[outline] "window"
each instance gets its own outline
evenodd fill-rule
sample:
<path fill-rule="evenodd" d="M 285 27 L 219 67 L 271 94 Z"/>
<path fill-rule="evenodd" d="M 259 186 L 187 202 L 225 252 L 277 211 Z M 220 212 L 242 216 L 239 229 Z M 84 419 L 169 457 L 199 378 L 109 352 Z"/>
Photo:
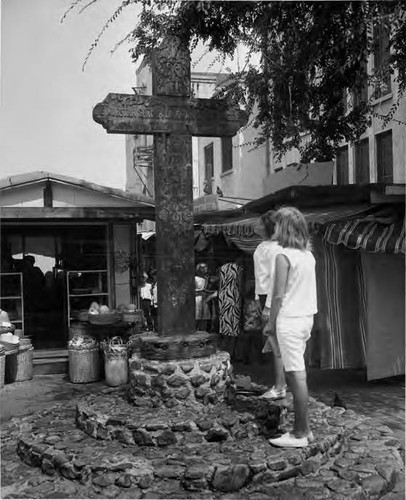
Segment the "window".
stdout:
<path fill-rule="evenodd" d="M 382 183 L 389 184 L 393 183 L 393 161 L 392 138 L 392 131 L 387 131 L 376 136 L 377 156 L 377 172 L 378 182 Z"/>
<path fill-rule="evenodd" d="M 389 70 L 389 60 L 390 56 L 389 45 L 390 26 L 379 24 L 375 24 L 373 32 L 374 40 L 374 68 L 376 80 L 374 93 L 374 97 L 377 99 L 391 92 L 391 80 Z"/>
<path fill-rule="evenodd" d="M 336 159 L 336 167 L 337 185 L 345 185 L 349 183 L 349 178 L 348 169 L 349 165 L 348 152 L 348 146 L 340 148 L 337 154 Z"/>
<path fill-rule="evenodd" d="M 370 182 L 369 157 L 369 139 L 364 139 L 355 143 L 355 182 L 358 184 L 366 184 Z"/>
<path fill-rule="evenodd" d="M 223 137 L 222 139 L 221 137 L 222 159 L 222 173 L 232 170 L 233 166 L 232 161 L 232 137 Z"/>
<path fill-rule="evenodd" d="M 368 80 L 367 65 L 367 61 L 363 60 L 361 63 L 361 74 L 362 82 L 359 88 L 355 91 L 354 96 L 354 106 L 360 106 L 363 102 L 365 105 L 368 101 Z"/>
<path fill-rule="evenodd" d="M 214 176 L 214 168 L 213 161 L 214 163 L 213 148 L 213 143 L 211 143 L 204 147 L 205 176 L 205 185 L 204 190 L 205 194 L 212 194 L 212 179 Z"/>

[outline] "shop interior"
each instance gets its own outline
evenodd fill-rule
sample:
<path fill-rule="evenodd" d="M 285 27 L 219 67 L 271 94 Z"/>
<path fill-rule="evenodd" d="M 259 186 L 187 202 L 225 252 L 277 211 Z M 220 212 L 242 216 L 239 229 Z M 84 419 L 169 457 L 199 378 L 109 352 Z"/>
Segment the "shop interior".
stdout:
<path fill-rule="evenodd" d="M 0 308 L 7 312 L 16 329 L 22 331 L 24 335 L 30 337 L 35 349 L 52 349 L 65 348 L 68 338 L 68 328 L 74 312 L 89 307 L 92 301 L 110 305 L 108 260 L 107 225 L 100 224 L 30 225 L 11 225 L 3 224 L 1 228 L 1 267 Z"/>

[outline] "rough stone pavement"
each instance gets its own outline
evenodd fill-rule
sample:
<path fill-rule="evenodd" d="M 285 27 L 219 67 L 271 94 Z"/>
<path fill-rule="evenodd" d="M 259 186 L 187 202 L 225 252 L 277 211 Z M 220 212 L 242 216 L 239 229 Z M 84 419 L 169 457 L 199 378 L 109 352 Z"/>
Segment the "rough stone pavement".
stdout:
<path fill-rule="evenodd" d="M 250 491 L 231 493 L 207 492 L 201 493 L 176 491 L 176 479 L 166 480 L 167 496 L 162 496 L 162 491 L 136 489 L 120 491 L 114 485 L 87 490 L 73 481 L 60 477 L 50 477 L 23 463 L 15 454 L 15 441 L 18 436 L 10 437 L 12 427 L 24 425 L 24 420 L 28 421 L 31 415 L 53 407 L 55 403 L 63 405 L 81 400 L 83 395 L 88 394 L 104 387 L 103 383 L 80 385 L 69 384 L 61 375 L 37 377 L 32 381 L 7 385 L 1 392 L 1 421 L 7 425 L 3 426 L 2 437 L 3 451 L 2 498 L 19 498 L 18 493 L 21 492 L 24 498 L 216 498 L 238 499 L 247 498 L 258 500 L 269 498 L 283 498 L 287 500 L 298 498 L 382 498 L 392 500 L 405 498 L 404 477 L 400 477 L 391 492 L 380 495 L 382 484 L 382 474 L 390 474 L 390 467 L 379 476 L 366 466 L 363 445 L 372 441 L 365 436 L 366 429 L 361 427 L 357 438 L 351 443 L 352 449 L 346 448 L 344 459 L 352 460 L 352 466 L 358 466 L 358 470 L 348 471 L 349 464 L 344 461 L 333 464 L 333 469 L 322 467 L 316 474 L 320 480 L 320 475 L 330 476 L 333 472 L 336 477 L 327 478 L 332 488 L 320 489 L 315 475 L 309 470 L 309 474 L 285 480 L 282 488 L 274 485 L 262 486 Z M 366 391 L 361 378 L 354 384 L 354 374 L 335 374 L 340 383 L 336 386 L 332 378 L 327 385 L 327 373 L 321 376 L 322 383 L 311 385 L 313 394 L 319 390 L 320 400 L 327 399 L 326 403 L 331 405 L 335 390 L 340 389 L 340 396 L 350 410 L 352 405 L 356 405 L 358 411 L 373 417 L 374 421 L 366 421 L 367 426 L 384 424 L 394 430 L 396 435 L 404 444 L 404 383 L 398 381 L 370 386 Z M 352 497 L 346 490 L 350 478 L 354 479 L 355 472 L 360 480 L 372 475 L 367 493 L 359 491 Z M 374 445 L 380 449 L 381 453 L 383 443 L 377 440 Z M 310 382 L 317 380 L 317 375 L 310 374 Z M 334 471 L 334 466 L 342 472 L 340 477 Z M 403 455 L 403 449 L 394 447 L 396 451 Z M 24 479 L 25 489 L 19 488 Z M 385 431 L 381 437 L 389 438 Z M 350 383 L 346 385 L 347 376 Z"/>

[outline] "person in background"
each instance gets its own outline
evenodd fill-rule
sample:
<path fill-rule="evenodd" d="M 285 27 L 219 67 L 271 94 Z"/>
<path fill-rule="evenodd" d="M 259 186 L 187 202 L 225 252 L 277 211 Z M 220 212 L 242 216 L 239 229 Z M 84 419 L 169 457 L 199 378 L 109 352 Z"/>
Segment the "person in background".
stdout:
<path fill-rule="evenodd" d="M 143 312 L 148 329 L 153 329 L 152 310 L 151 311 L 152 305 L 152 296 L 151 292 L 152 288 L 152 284 L 148 280 L 148 274 L 144 272 L 143 275 L 140 290 L 141 307 Z"/>
<path fill-rule="evenodd" d="M 45 280 L 44 275 L 40 268 L 35 265 L 35 257 L 31 255 L 27 255 L 23 257 L 22 268 L 24 284 L 23 286 L 24 294 L 24 305 L 30 312 L 43 308 Z"/>
<path fill-rule="evenodd" d="M 263 237 L 264 241 L 259 244 L 255 251 L 253 256 L 255 281 L 255 293 L 260 302 L 262 313 L 263 325 L 267 322 L 269 317 L 271 300 L 268 301 L 268 306 L 266 306 L 266 301 L 268 296 L 272 298 L 274 284 L 275 266 L 276 255 L 282 250 L 277 241 L 273 239 L 275 226 L 274 217 L 276 211 L 269 211 L 261 216 L 255 229 L 256 233 Z M 273 352 L 274 385 L 260 397 L 263 398 L 273 400 L 281 399 L 286 397 L 286 381 L 281 357 L 275 336 L 267 337 L 263 352 Z"/>
<path fill-rule="evenodd" d="M 294 413 L 294 425 L 293 432 L 288 432 L 277 438 L 269 440 L 271 444 L 278 447 L 299 448 L 307 446 L 314 438 L 309 426 L 308 409 L 308 392 L 306 370 L 304 360 L 304 355 L 307 341 L 310 337 L 313 324 L 313 318 L 317 311 L 316 275 L 315 270 L 315 259 L 309 248 L 309 235 L 306 220 L 300 211 L 292 207 L 285 207 L 278 210 L 275 215 L 275 237 L 282 248 L 276 258 L 274 291 L 272 297 L 268 297 L 266 304 L 270 309 L 270 316 L 263 330 L 266 335 L 272 336 L 276 334 L 288 385 L 293 395 Z"/>
<path fill-rule="evenodd" d="M 149 276 L 149 282 L 151 285 L 151 291 L 150 289 L 151 297 L 151 315 L 153 327 L 154 331 L 157 331 L 157 312 L 158 304 L 157 281 L 157 272 L 155 269 L 151 269 L 148 274 Z"/>
<path fill-rule="evenodd" d="M 199 331 L 206 331 L 210 320 L 211 319 L 209 306 L 207 301 L 208 297 L 207 286 L 208 284 L 209 272 L 207 264 L 202 262 L 196 265 L 195 278 L 195 308 L 196 330 Z"/>
<path fill-rule="evenodd" d="M 210 320 L 207 329 L 208 332 L 214 333 L 218 333 L 218 324 L 219 320 L 218 307 L 218 301 L 219 279 L 219 273 L 217 269 L 216 271 L 208 276 L 207 292 L 208 292 L 206 300 L 207 300 L 208 305 L 210 313 Z"/>

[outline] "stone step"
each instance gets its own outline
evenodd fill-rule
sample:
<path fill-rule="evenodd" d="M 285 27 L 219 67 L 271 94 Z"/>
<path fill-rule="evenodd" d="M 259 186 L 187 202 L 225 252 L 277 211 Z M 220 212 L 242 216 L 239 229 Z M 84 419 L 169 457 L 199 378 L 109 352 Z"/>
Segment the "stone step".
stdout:
<path fill-rule="evenodd" d="M 182 443 L 194 443 L 230 441 L 254 437 L 259 434 L 266 437 L 272 437 L 277 434 L 280 421 L 280 416 L 287 401 L 271 402 L 254 397 L 235 395 L 232 404 L 220 403 L 216 405 L 192 404 L 185 404 L 174 409 L 170 409 L 163 405 L 159 407 L 136 407 L 128 402 L 126 391 L 117 391 L 117 389 L 105 389 L 102 394 L 86 396 L 77 406 L 76 426 L 91 436 L 98 439 L 117 440 L 128 445 L 149 446 L 159 446 L 163 443 L 169 444 Z M 235 410 L 238 405 L 241 411 Z"/>
<path fill-rule="evenodd" d="M 33 364 L 33 372 L 34 376 L 37 375 L 62 374 L 68 373 L 69 363 L 67 359 L 59 358 L 54 359 L 35 360 Z"/>
<path fill-rule="evenodd" d="M 68 349 L 35 349 L 33 355 L 33 375 L 38 375 L 59 374 L 68 373 L 69 368 Z"/>
<path fill-rule="evenodd" d="M 121 488 L 159 489 L 160 481 L 177 480 L 184 491 L 237 491 L 251 483 L 255 484 L 263 482 L 276 483 L 301 474 L 302 469 L 306 467 L 310 457 L 320 465 L 324 457 L 333 457 L 340 451 L 341 428 L 329 426 L 324 415 L 332 410 L 319 402 L 313 405 L 320 414 L 318 418 L 318 439 L 305 449 L 285 450 L 273 448 L 261 434 L 254 415 L 248 412 L 240 413 L 224 404 L 209 408 L 188 408 L 174 416 L 174 411 L 166 408 L 150 409 L 132 407 L 125 403 L 122 392 L 109 388 L 102 390 L 90 400 L 79 402 L 76 409 L 63 407 L 47 411 L 37 420 L 33 417 L 32 424 L 26 427 L 17 444 L 17 453 L 26 464 L 40 468 L 44 474 L 52 475 L 57 474 L 68 479 L 103 487 L 113 486 Z M 210 416 L 216 416 L 217 420 L 211 428 L 204 429 L 201 424 L 206 416 L 210 421 Z M 138 444 L 134 436 L 140 436 L 142 429 L 150 435 L 150 441 Z M 221 439 L 206 439 L 214 429 L 221 433 Z M 74 426 L 75 410 L 77 423 L 86 429 L 86 434 Z M 238 429 L 232 430 L 236 426 L 246 433 L 238 435 Z M 333 412 L 331 416 L 336 418 L 339 413 Z"/>

